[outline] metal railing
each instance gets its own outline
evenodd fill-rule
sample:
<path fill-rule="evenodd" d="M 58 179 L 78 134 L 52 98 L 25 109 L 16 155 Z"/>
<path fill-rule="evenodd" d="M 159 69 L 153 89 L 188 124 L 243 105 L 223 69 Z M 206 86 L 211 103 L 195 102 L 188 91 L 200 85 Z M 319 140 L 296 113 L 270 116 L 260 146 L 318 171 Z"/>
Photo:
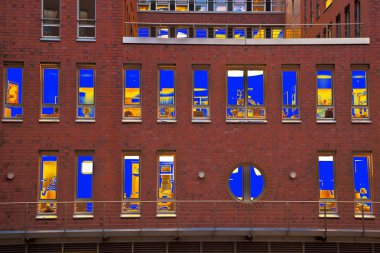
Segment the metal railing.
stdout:
<path fill-rule="evenodd" d="M 16 202 L 0 203 L 0 231 L 60 230 L 81 229 L 133 229 L 156 228 L 259 228 L 278 228 L 287 231 L 294 229 L 307 229 L 326 232 L 331 229 L 338 230 L 353 230 L 363 232 L 380 230 L 380 219 L 372 219 L 380 214 L 380 202 L 371 202 L 371 212 L 363 208 L 364 203 L 351 201 L 334 201 L 337 213 L 332 213 L 327 208 L 331 201 L 326 206 L 320 201 L 257 201 L 248 203 L 233 201 L 200 200 L 192 201 L 178 201 L 173 201 L 175 206 L 175 217 L 165 218 L 157 217 L 157 201 L 138 201 L 141 205 L 140 218 L 122 218 L 122 209 L 123 201 L 92 201 L 93 209 L 92 216 L 81 219 L 75 216 L 74 209 L 75 202 L 56 202 L 56 214 L 50 211 L 45 213 L 43 219 L 37 217 L 42 213 L 37 214 L 38 202 Z"/>
<path fill-rule="evenodd" d="M 260 12 L 284 12 L 286 4 L 284 0 L 274 0 L 270 1 L 262 0 L 138 0 L 138 11 L 153 11 L 176 12 L 232 12 L 236 13 L 245 12 L 251 13 Z"/>
<path fill-rule="evenodd" d="M 125 34 L 126 37 L 145 37 L 168 38 L 216 38 L 245 39 L 284 38 L 332 38 L 355 37 L 360 37 L 363 35 L 362 30 L 362 23 L 353 23 L 337 24 L 333 23 L 323 24 L 232 24 L 210 23 L 166 23 L 144 22 L 125 22 L 126 29 Z M 343 32 L 349 30 L 353 32 L 347 34 Z M 197 34 L 202 31 L 202 37 Z M 360 31 L 354 33 L 353 31 Z"/>

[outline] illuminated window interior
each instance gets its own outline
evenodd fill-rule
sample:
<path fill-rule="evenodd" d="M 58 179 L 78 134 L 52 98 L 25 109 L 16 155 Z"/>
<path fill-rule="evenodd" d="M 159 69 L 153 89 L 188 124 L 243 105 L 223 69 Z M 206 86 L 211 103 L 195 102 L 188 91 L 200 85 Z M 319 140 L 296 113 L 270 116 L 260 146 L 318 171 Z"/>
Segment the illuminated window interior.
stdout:
<path fill-rule="evenodd" d="M 82 68 L 78 70 L 78 101 L 77 114 L 77 118 L 82 118 L 89 119 L 95 117 L 95 103 L 94 98 L 95 92 L 94 94 L 95 88 L 95 69 L 86 69 Z"/>
<path fill-rule="evenodd" d="M 210 118 L 209 95 L 208 74 L 208 70 L 202 69 L 203 70 L 199 69 L 200 70 L 194 70 L 193 73 L 193 119 L 208 119 Z"/>
<path fill-rule="evenodd" d="M 157 37 L 160 38 L 169 38 L 169 28 L 165 27 L 160 27 L 162 28 L 157 28 L 156 33 Z"/>
<path fill-rule="evenodd" d="M 41 114 L 41 118 L 59 118 L 60 109 L 59 106 L 58 95 L 59 71 L 58 67 L 50 66 L 42 67 L 42 99 Z"/>
<path fill-rule="evenodd" d="M 227 38 L 227 35 L 226 28 L 215 28 L 214 31 L 214 35 L 215 35 L 214 37 L 218 39 L 223 39 Z"/>
<path fill-rule="evenodd" d="M 177 28 L 176 31 L 176 38 L 188 38 L 189 36 L 188 28 Z"/>
<path fill-rule="evenodd" d="M 124 84 L 125 82 L 124 93 L 124 101 L 123 118 L 128 119 L 128 118 L 133 119 L 141 119 L 141 96 L 140 69 L 125 69 L 125 79 Z"/>
<path fill-rule="evenodd" d="M 265 11 L 265 0 L 252 0 L 252 4 L 253 8 L 252 7 L 253 12 L 261 12 Z"/>
<path fill-rule="evenodd" d="M 158 101 L 159 99 L 158 114 L 158 119 L 170 119 L 174 120 L 176 118 L 175 99 L 175 70 L 171 69 L 159 69 L 159 96 Z"/>
<path fill-rule="evenodd" d="M 138 10 L 145 11 L 150 10 L 150 6 L 151 2 L 150 0 L 138 0 Z"/>
<path fill-rule="evenodd" d="M 130 154 L 132 155 L 127 155 L 123 157 L 124 168 L 123 195 L 123 200 L 126 201 L 122 203 L 122 213 L 140 213 L 141 207 L 139 200 L 140 198 L 140 156 L 136 154 Z"/>
<path fill-rule="evenodd" d="M 207 2 L 209 1 L 205 0 L 195 0 L 195 11 L 206 11 L 208 10 L 207 6 L 208 4 Z"/>
<path fill-rule="evenodd" d="M 271 38 L 275 39 L 278 38 L 284 38 L 284 33 L 282 28 L 273 28 L 271 31 Z"/>
<path fill-rule="evenodd" d="M 282 88 L 283 96 L 283 105 L 282 118 L 285 119 L 298 119 L 300 118 L 298 98 L 297 74 L 297 71 L 293 70 L 287 70 L 282 72 L 282 84 L 283 90 Z"/>
<path fill-rule="evenodd" d="M 137 33 L 138 31 L 138 37 L 150 37 L 150 29 L 147 27 L 139 27 Z"/>
<path fill-rule="evenodd" d="M 93 186 L 93 156 L 87 155 L 77 155 L 77 178 L 76 201 L 84 201 L 82 202 L 75 202 L 75 212 L 78 213 L 84 213 L 84 214 L 93 212 L 93 203 L 89 201 L 91 201 L 93 197 L 93 192 L 92 194 Z"/>
<path fill-rule="evenodd" d="M 228 70 L 227 85 L 227 106 L 226 115 L 227 119 L 264 119 L 266 118 L 264 102 L 264 70 Z"/>
<path fill-rule="evenodd" d="M 353 70 L 352 73 L 352 119 L 368 119 L 369 117 L 368 99 L 367 92 L 366 71 L 364 70 Z"/>
<path fill-rule="evenodd" d="M 178 11 L 186 11 L 190 10 L 188 8 L 188 0 L 176 0 L 176 5 L 175 10 Z"/>
<path fill-rule="evenodd" d="M 227 5 L 226 0 L 216 0 L 212 1 L 214 2 L 214 11 L 221 12 L 226 12 L 227 10 Z"/>
<path fill-rule="evenodd" d="M 39 191 L 39 195 L 38 214 L 56 214 L 57 210 L 57 187 L 56 189 L 57 181 L 57 156 L 52 154 L 43 154 L 40 156 Z"/>
<path fill-rule="evenodd" d="M 196 28 L 195 33 L 195 37 L 198 38 L 207 38 L 208 36 L 208 32 L 207 28 Z"/>
<path fill-rule="evenodd" d="M 23 90 L 23 68 L 19 67 L 6 67 L 6 76 L 5 99 L 4 114 L 4 118 L 22 118 L 23 116 L 22 96 Z"/>
<path fill-rule="evenodd" d="M 254 28 L 252 31 L 252 38 L 257 39 L 264 39 L 265 37 L 265 29 Z"/>
<path fill-rule="evenodd" d="M 331 200 L 336 200 L 335 191 L 334 168 L 334 155 L 320 155 L 318 158 L 319 183 L 319 198 L 320 200 L 319 211 L 321 214 L 328 213 L 337 213 L 337 203 Z"/>
<path fill-rule="evenodd" d="M 245 39 L 246 37 L 246 30 L 243 28 L 235 28 L 234 31 L 234 38 L 237 39 Z"/>
<path fill-rule="evenodd" d="M 157 207 L 158 213 L 171 213 L 175 212 L 175 203 L 171 201 L 175 199 L 175 180 L 174 176 L 175 158 L 175 154 L 164 154 L 159 156 L 159 175 L 158 198 L 159 202 Z"/>
<path fill-rule="evenodd" d="M 246 201 L 251 201 L 256 199 L 262 194 L 264 187 L 264 179 L 262 174 L 257 168 L 252 165 L 241 165 L 236 168 L 231 174 L 229 180 L 229 187 L 230 191 L 235 198 L 239 200 Z"/>
<path fill-rule="evenodd" d="M 60 0 L 43 0 L 42 3 L 43 12 L 42 13 L 43 18 L 42 19 L 42 36 L 45 37 L 59 37 L 60 35 Z"/>
<path fill-rule="evenodd" d="M 169 11 L 169 1 L 167 0 L 157 0 L 156 3 L 157 3 L 156 8 L 156 10 L 161 11 Z"/>
<path fill-rule="evenodd" d="M 233 11 L 236 12 L 245 12 L 246 10 L 246 1 L 244 0 L 233 0 Z"/>
<path fill-rule="evenodd" d="M 355 205 L 355 213 L 357 214 L 366 213 L 372 213 L 371 193 L 370 180 L 371 180 L 372 166 L 371 155 L 367 154 L 368 155 L 354 155 L 353 158 L 354 185 L 354 197 L 357 202 Z"/>
<path fill-rule="evenodd" d="M 333 119 L 335 118 L 333 98 L 333 90 L 332 71 L 330 70 L 318 70 L 317 73 L 317 119 Z"/>
<path fill-rule="evenodd" d="M 96 11 L 95 4 L 96 0 L 78 0 L 78 37 L 81 38 L 95 38 L 95 21 L 96 23 L 95 17 Z"/>

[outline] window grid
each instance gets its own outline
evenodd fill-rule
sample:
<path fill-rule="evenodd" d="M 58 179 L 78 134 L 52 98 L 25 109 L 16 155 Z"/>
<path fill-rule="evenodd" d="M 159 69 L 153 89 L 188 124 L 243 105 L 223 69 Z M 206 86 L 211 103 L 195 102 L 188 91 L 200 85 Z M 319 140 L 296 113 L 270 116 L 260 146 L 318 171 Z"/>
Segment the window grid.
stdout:
<path fill-rule="evenodd" d="M 129 151 L 124 153 L 122 158 L 123 166 L 123 188 L 122 201 L 123 201 L 121 209 L 122 214 L 125 214 L 126 217 L 132 217 L 134 216 L 139 217 L 141 212 L 141 204 L 139 201 L 141 197 L 141 186 L 140 188 L 141 180 L 140 181 L 141 173 L 141 157 L 139 151 Z"/>
<path fill-rule="evenodd" d="M 40 68 L 41 70 L 41 95 L 42 93 L 41 100 L 41 105 L 40 118 L 49 120 L 50 119 L 59 119 L 60 112 L 59 99 L 59 64 L 41 64 Z"/>
<path fill-rule="evenodd" d="M 77 163 L 76 170 L 76 184 L 74 214 L 75 217 L 87 217 L 87 215 L 92 216 L 94 207 L 94 203 L 92 202 L 93 198 L 93 182 L 94 160 L 94 151 L 77 151 L 76 158 Z"/>
<path fill-rule="evenodd" d="M 23 82 L 23 63 L 6 63 L 4 67 L 5 67 L 5 73 L 4 96 L 4 104 L 3 115 L 4 119 L 8 120 L 22 121 L 23 115 L 23 102 L 22 104 L 23 96 L 23 91 L 24 87 Z"/>
<path fill-rule="evenodd" d="M 209 94 L 210 90 L 209 85 L 209 66 L 193 66 L 193 81 L 192 102 L 193 100 L 192 107 L 192 120 L 202 120 L 206 121 L 210 120 L 210 99 Z"/>
<path fill-rule="evenodd" d="M 332 65 L 327 67 L 317 67 L 317 88 L 316 86 L 317 91 L 316 114 L 317 122 L 322 122 L 335 121 L 335 114 L 334 91 L 334 75 Z"/>
<path fill-rule="evenodd" d="M 318 163 L 319 185 L 319 211 L 320 217 L 336 217 L 338 212 L 337 207 L 335 185 L 335 152 L 320 152 L 318 156 Z"/>
<path fill-rule="evenodd" d="M 60 0 L 42 0 L 41 2 L 42 6 L 42 10 L 41 17 L 42 17 L 41 22 L 42 27 L 41 32 L 41 36 L 45 38 L 59 38 L 60 36 Z M 54 4 L 58 7 L 57 9 L 54 9 Z"/>
<path fill-rule="evenodd" d="M 176 114 L 175 79 L 175 66 L 159 66 L 158 73 L 158 109 L 157 113 L 159 122 L 163 121 L 166 122 L 176 122 Z"/>
<path fill-rule="evenodd" d="M 95 119 L 95 79 L 96 81 L 95 64 L 87 65 L 83 65 L 79 64 L 77 67 L 77 121 L 94 121 Z"/>
<path fill-rule="evenodd" d="M 163 215 L 175 215 L 176 209 L 174 200 L 175 202 L 175 184 L 176 156 L 175 152 L 159 152 L 158 157 L 158 179 L 157 214 L 158 216 Z"/>
<path fill-rule="evenodd" d="M 96 35 L 96 0 L 77 0 L 78 11 L 77 12 L 77 36 L 78 38 L 87 39 L 95 39 Z M 86 8 L 88 9 L 83 9 Z"/>
<path fill-rule="evenodd" d="M 353 166 L 354 188 L 354 193 L 355 207 L 354 205 L 355 211 L 355 217 L 361 218 L 361 217 L 369 215 L 373 215 L 372 192 L 371 186 L 372 184 L 373 173 L 372 154 L 370 153 L 357 153 L 353 155 Z"/>
<path fill-rule="evenodd" d="M 288 68 L 284 68 L 282 72 L 282 95 L 283 99 L 282 118 L 284 120 L 300 120 L 299 92 L 299 80 L 298 82 L 299 69 L 296 67 L 290 67 Z"/>
<path fill-rule="evenodd" d="M 123 72 L 124 77 L 123 100 L 123 121 L 135 121 L 139 122 L 142 118 L 142 111 L 141 88 L 141 65 L 125 65 Z"/>

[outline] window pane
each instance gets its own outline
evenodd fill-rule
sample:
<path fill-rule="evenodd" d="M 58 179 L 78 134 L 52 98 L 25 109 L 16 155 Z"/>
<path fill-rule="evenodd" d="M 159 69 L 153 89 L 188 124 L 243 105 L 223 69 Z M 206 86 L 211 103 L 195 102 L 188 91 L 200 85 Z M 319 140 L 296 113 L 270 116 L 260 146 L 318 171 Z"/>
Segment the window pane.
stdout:
<path fill-rule="evenodd" d="M 198 11 L 207 11 L 207 0 L 195 0 L 195 10 Z"/>
<path fill-rule="evenodd" d="M 124 100 L 125 105 L 138 105 L 141 103 L 140 98 L 140 70 L 134 69 L 136 70 L 125 70 L 125 102 Z"/>
<path fill-rule="evenodd" d="M 242 12 L 246 11 L 246 1 L 244 0 L 233 0 L 233 11 L 236 12 Z"/>
<path fill-rule="evenodd" d="M 22 68 L 7 68 L 7 88 L 6 103 L 9 104 L 22 104 L 22 91 L 23 87 L 22 82 Z"/>
<path fill-rule="evenodd" d="M 242 166 L 240 166 L 234 170 L 230 176 L 229 181 L 229 187 L 231 192 L 237 199 L 242 200 L 243 200 L 243 170 Z"/>
<path fill-rule="evenodd" d="M 248 88 L 247 92 L 248 98 L 248 105 L 264 105 L 264 80 L 263 71 L 261 70 L 249 70 L 248 73 Z"/>
<path fill-rule="evenodd" d="M 80 69 L 79 72 L 79 92 L 78 103 L 81 105 L 93 105 L 94 103 L 94 70 L 92 69 Z"/>
<path fill-rule="evenodd" d="M 227 11 L 227 7 L 226 2 L 225 0 L 214 0 L 215 4 L 214 10 L 217 11 Z"/>
<path fill-rule="evenodd" d="M 176 38 L 187 38 L 188 36 L 188 29 L 186 28 L 177 28 L 176 33 Z"/>
<path fill-rule="evenodd" d="M 88 156 L 81 155 L 77 157 L 77 183 L 76 200 L 87 200 L 92 199 L 93 169 L 93 156 Z M 75 204 L 75 212 L 82 213 L 91 213 L 93 210 L 93 202 L 82 202 Z"/>
<path fill-rule="evenodd" d="M 365 106 L 367 105 L 367 98 L 366 77 L 366 71 L 362 70 L 354 70 L 356 71 L 352 71 L 352 105 L 356 105 Z"/>
<path fill-rule="evenodd" d="M 283 71 L 283 105 L 296 105 L 298 104 L 297 97 L 297 72 L 295 71 Z"/>
<path fill-rule="evenodd" d="M 43 28 L 43 36 L 57 36 L 61 35 L 59 33 L 59 28 L 60 30 L 59 26 L 52 26 L 44 25 Z"/>
<path fill-rule="evenodd" d="M 138 28 L 138 37 L 150 37 L 149 30 L 149 28 L 145 27 L 140 27 L 142 28 Z"/>
<path fill-rule="evenodd" d="M 371 199 L 370 180 L 370 156 L 354 156 L 353 159 L 354 181 L 355 199 L 365 201 Z M 363 202 L 355 204 L 355 213 L 360 213 L 363 208 L 363 212 L 372 212 L 372 204 L 369 202 Z"/>
<path fill-rule="evenodd" d="M 279 28 L 277 29 L 272 29 L 272 38 L 283 38 L 283 29 Z"/>
<path fill-rule="evenodd" d="M 207 29 L 205 28 L 196 28 L 195 37 L 198 38 L 207 38 Z"/>
<path fill-rule="evenodd" d="M 318 71 L 317 72 L 317 85 L 318 105 L 323 106 L 329 106 L 333 105 L 333 101 L 332 80 L 332 71 L 328 70 L 320 70 Z"/>
<path fill-rule="evenodd" d="M 226 29 L 224 28 L 216 28 L 215 31 L 215 38 L 220 39 L 225 39 L 227 37 L 226 34 Z"/>
<path fill-rule="evenodd" d="M 161 69 L 160 72 L 159 96 L 159 104 L 162 105 L 173 105 L 175 104 L 175 100 L 174 79 L 174 71 L 172 70 L 165 70 Z"/>
<path fill-rule="evenodd" d="M 41 158 L 40 171 L 39 196 L 39 200 L 57 200 L 57 193 L 56 188 L 57 178 L 56 180 L 57 174 L 57 157 L 52 155 L 42 155 Z M 49 201 L 43 203 L 39 203 L 38 208 L 38 213 L 55 213 L 57 207 L 55 202 L 47 202 Z"/>
<path fill-rule="evenodd" d="M 244 28 L 237 28 L 239 29 L 234 29 L 234 38 L 237 39 L 244 39 L 246 36 L 246 32 Z"/>
<path fill-rule="evenodd" d="M 79 0 L 79 19 L 85 19 L 83 20 L 90 19 L 95 19 L 95 0 Z"/>
<path fill-rule="evenodd" d="M 167 28 L 158 28 L 157 31 L 157 37 L 160 38 L 169 38 L 169 29 Z"/>
<path fill-rule="evenodd" d="M 245 105 L 244 96 L 244 71 L 242 70 L 228 70 L 227 87 L 227 105 L 243 106 Z"/>
<path fill-rule="evenodd" d="M 123 199 L 140 199 L 140 157 L 137 155 L 131 155 L 129 156 L 124 156 L 124 183 L 123 181 L 124 186 Z M 122 208 L 122 212 L 140 212 L 140 202 L 124 202 Z"/>
<path fill-rule="evenodd" d="M 174 203 L 172 202 L 162 201 L 166 199 L 174 199 L 175 195 L 174 188 L 175 190 L 174 173 L 174 159 L 175 159 L 174 155 L 159 155 L 159 181 L 158 198 L 161 200 L 158 204 L 158 211 L 161 212 L 170 211 L 168 212 L 174 211 Z"/>
<path fill-rule="evenodd" d="M 47 68 L 43 70 L 43 104 L 58 104 L 58 69 L 53 69 Z"/>
<path fill-rule="evenodd" d="M 324 200 L 335 199 L 335 192 L 334 169 L 334 156 L 319 156 L 318 162 L 319 178 L 319 198 L 324 201 L 320 203 L 319 207 L 320 209 L 320 213 L 337 213 L 337 206 L 336 202 L 327 202 Z"/>
<path fill-rule="evenodd" d="M 194 70 L 194 91 L 193 89 L 194 95 L 194 99 L 193 104 L 196 105 L 208 105 L 209 103 L 208 98 L 209 100 L 208 80 L 208 71 L 206 70 Z"/>
<path fill-rule="evenodd" d="M 260 196 L 264 188 L 264 180 L 262 175 L 260 171 L 256 168 L 252 166 L 250 166 L 250 192 L 251 200 L 253 200 Z"/>
<path fill-rule="evenodd" d="M 59 0 L 43 0 L 43 18 L 46 19 L 59 19 L 60 17 L 60 15 Z"/>
<path fill-rule="evenodd" d="M 253 38 L 256 39 L 261 39 L 265 38 L 265 30 L 263 29 L 254 28 L 252 31 L 253 33 Z"/>

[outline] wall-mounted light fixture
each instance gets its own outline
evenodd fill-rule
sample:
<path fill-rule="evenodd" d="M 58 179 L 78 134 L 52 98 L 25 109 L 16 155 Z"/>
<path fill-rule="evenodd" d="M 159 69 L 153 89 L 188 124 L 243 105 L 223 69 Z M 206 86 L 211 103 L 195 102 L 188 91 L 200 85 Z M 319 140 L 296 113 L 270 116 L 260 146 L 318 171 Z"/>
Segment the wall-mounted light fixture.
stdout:
<path fill-rule="evenodd" d="M 198 174 L 198 178 L 200 179 L 204 179 L 205 177 L 205 172 L 203 171 L 199 171 Z"/>
<path fill-rule="evenodd" d="M 295 179 L 297 176 L 296 172 L 295 171 L 291 171 L 289 175 L 289 176 L 291 179 Z"/>
<path fill-rule="evenodd" d="M 10 180 L 14 179 L 15 176 L 13 172 L 8 172 L 6 176 L 7 179 Z"/>

